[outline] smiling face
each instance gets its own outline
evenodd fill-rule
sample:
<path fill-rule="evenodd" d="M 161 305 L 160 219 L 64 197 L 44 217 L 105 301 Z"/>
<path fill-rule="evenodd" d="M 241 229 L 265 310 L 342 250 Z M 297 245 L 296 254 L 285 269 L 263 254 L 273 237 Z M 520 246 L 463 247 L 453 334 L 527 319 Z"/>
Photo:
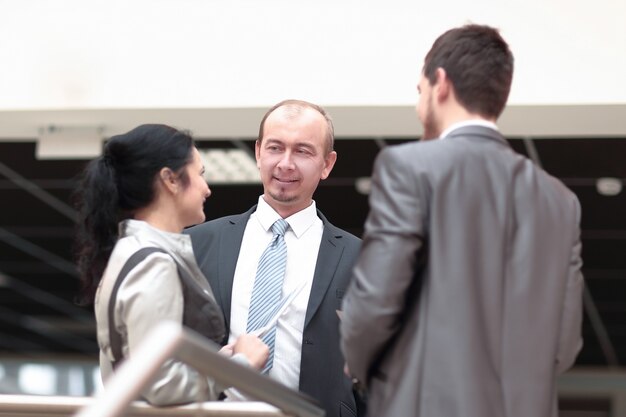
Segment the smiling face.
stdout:
<path fill-rule="evenodd" d="M 204 167 L 198 150 L 194 147 L 192 151 L 192 160 L 185 167 L 186 174 L 188 178 L 188 182 L 180 194 L 178 203 L 178 210 L 180 217 L 182 223 L 185 227 L 201 223 L 205 220 L 204 205 L 205 200 L 210 196 L 211 192 L 204 177 Z"/>
<path fill-rule="evenodd" d="M 314 109 L 306 108 L 291 109 L 286 107 L 279 107 L 266 118 L 262 139 L 257 141 L 255 149 L 257 163 L 264 188 L 264 200 L 284 218 L 289 216 L 309 206 L 312 202 L 312 196 L 320 181 L 327 178 L 333 167 L 337 156 L 335 151 L 327 152 L 327 124 L 323 116 Z"/>

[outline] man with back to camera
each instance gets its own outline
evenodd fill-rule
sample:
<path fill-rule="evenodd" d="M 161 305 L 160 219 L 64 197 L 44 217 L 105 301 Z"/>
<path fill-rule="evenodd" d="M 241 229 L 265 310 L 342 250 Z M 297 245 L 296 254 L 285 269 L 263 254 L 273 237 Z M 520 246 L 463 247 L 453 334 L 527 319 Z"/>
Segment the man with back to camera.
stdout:
<path fill-rule="evenodd" d="M 317 399 L 328 417 L 355 416 L 357 410 L 350 380 L 343 372 L 344 360 L 339 348 L 339 322 L 337 314 L 360 247 L 360 239 L 334 226 L 317 210 L 313 195 L 320 181 L 326 179 L 334 166 L 337 156 L 333 149 L 334 135 L 332 120 L 321 106 L 298 100 L 287 100 L 274 105 L 262 118 L 255 151 L 264 191 L 257 204 L 245 213 L 222 218 L 188 229 L 199 265 L 209 281 L 224 314 L 231 341 L 246 333 L 269 327 L 262 339 L 270 346 L 269 376 L 294 389 L 299 390 Z M 267 263 L 275 267 L 271 270 L 281 270 L 277 284 L 263 272 Z M 263 261 L 271 246 L 276 253 L 283 253 L 277 260 Z M 264 300 L 272 297 L 269 307 L 255 307 Z M 277 288 L 279 294 L 260 292 Z M 273 318 L 278 315 L 277 323 L 272 327 Z"/>
<path fill-rule="evenodd" d="M 424 129 L 424 141 L 386 148 L 379 154 L 373 171 L 370 207 L 361 252 L 344 302 L 340 341 L 350 372 L 369 389 L 368 416 L 548 417 L 557 415 L 556 376 L 572 365 L 582 345 L 581 331 L 583 278 L 581 273 L 580 210 L 577 198 L 563 184 L 512 150 L 495 125 L 508 97 L 513 73 L 513 56 L 498 31 L 486 26 L 468 25 L 445 32 L 435 42 L 426 56 L 418 90 L 420 95 L 417 112 Z"/>

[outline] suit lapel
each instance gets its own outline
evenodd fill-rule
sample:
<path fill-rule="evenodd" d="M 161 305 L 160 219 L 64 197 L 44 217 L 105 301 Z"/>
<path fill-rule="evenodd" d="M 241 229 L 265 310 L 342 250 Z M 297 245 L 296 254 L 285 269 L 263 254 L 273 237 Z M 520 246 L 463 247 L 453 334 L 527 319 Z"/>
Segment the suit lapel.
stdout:
<path fill-rule="evenodd" d="M 318 210 L 318 215 L 323 223 L 323 233 L 321 241 L 310 295 L 305 318 L 305 329 L 308 324 L 318 309 L 331 283 L 343 252 L 344 246 L 341 240 L 342 234 L 340 230 L 332 226 Z M 256 209 L 256 204 L 247 212 L 229 219 L 221 234 L 218 261 L 219 295 L 228 326 L 230 326 L 231 304 L 231 298 L 234 275 L 244 233 L 249 217 Z"/>
<path fill-rule="evenodd" d="M 310 295 L 305 318 L 304 329 L 306 327 L 318 309 L 324 297 L 333 278 L 342 254 L 344 247 L 341 239 L 341 234 L 337 229 L 330 225 L 324 216 L 318 210 L 318 216 L 322 219 L 324 227 L 319 251 Z"/>
<path fill-rule="evenodd" d="M 256 209 L 256 204 L 247 212 L 229 219 L 223 230 L 220 240 L 218 264 L 219 292 L 220 299 L 228 325 L 230 327 L 231 303 L 231 298 L 234 275 L 244 233 L 249 217 Z"/>

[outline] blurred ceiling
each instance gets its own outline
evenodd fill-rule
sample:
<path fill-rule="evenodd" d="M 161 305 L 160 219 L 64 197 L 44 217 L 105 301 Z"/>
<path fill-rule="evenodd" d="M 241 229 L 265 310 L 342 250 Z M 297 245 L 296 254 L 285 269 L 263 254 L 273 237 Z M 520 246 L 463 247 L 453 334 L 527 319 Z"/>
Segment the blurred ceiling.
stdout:
<path fill-rule="evenodd" d="M 191 130 L 196 137 L 219 140 L 225 138 L 246 138 L 257 133 L 259 122 L 268 107 L 250 107 L 246 108 L 132 108 L 41 110 L 0 110 L 0 141 L 31 141 L 35 138 L 41 138 L 48 128 L 66 128 L 82 130 L 81 141 L 96 143 L 96 136 L 90 133 L 90 129 L 107 136 L 127 131 L 142 123 L 163 123 Z M 498 121 L 499 128 L 507 137 L 621 137 L 626 135 L 626 104 L 579 104 L 575 105 L 508 105 Z M 369 106 L 324 106 L 334 120 L 336 137 L 345 139 L 354 138 L 398 137 L 409 138 L 418 137 L 422 132 L 413 105 Z"/>
<path fill-rule="evenodd" d="M 96 356 L 97 348 L 92 310 L 72 304 L 77 288 L 77 275 L 72 260 L 73 211 L 70 199 L 78 175 L 87 159 L 36 159 L 36 137 L 11 139 L 6 137 L 0 143 L 0 321 L 0 351 L 13 354 L 59 353 Z M 533 158 L 549 172 L 559 178 L 578 195 L 583 208 L 582 227 L 584 272 L 588 289 L 584 329 L 585 345 L 577 361 L 579 365 L 613 366 L 626 364 L 626 190 L 614 196 L 602 196 L 595 187 L 598 179 L 608 177 L 626 181 L 626 137 L 536 137 L 509 135 L 509 141 L 516 151 Z M 413 140 L 405 136 L 376 136 L 338 137 L 335 145 L 339 158 L 330 178 L 321 183 L 315 196 L 318 206 L 333 223 L 357 235 L 361 235 L 368 208 L 367 196 L 357 191 L 356 184 L 369 176 L 376 156 L 382 147 Z M 260 184 L 214 184 L 205 209 L 208 219 L 246 211 L 262 192 Z M 253 149 L 253 140 L 249 138 L 223 139 L 197 137 L 199 149 Z"/>

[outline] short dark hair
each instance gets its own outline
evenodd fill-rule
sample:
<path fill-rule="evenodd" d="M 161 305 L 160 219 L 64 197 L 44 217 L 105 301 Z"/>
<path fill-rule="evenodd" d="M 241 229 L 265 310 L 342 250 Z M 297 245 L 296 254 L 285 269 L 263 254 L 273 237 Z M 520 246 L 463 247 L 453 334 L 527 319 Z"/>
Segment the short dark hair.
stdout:
<path fill-rule="evenodd" d="M 330 116 L 325 109 L 318 105 L 303 100 L 287 99 L 289 100 L 284 100 L 274 105 L 266 112 L 261 121 L 257 141 L 261 144 L 264 133 L 264 126 L 267 119 L 271 113 L 281 107 L 285 107 L 295 115 L 299 113 L 304 109 L 309 108 L 319 112 L 324 118 L 327 124 L 327 141 L 326 154 L 328 154 L 334 150 L 334 128 L 332 120 Z"/>
<path fill-rule="evenodd" d="M 479 114 L 485 117 L 498 118 L 504 109 L 510 91 L 512 80 L 514 59 L 508 45 L 496 29 L 488 26 L 471 24 L 447 31 L 436 40 L 425 58 L 423 71 L 424 75 L 433 86 L 436 82 L 436 72 L 439 67 L 444 69 L 453 86 L 458 101 L 470 112 Z"/>
<path fill-rule="evenodd" d="M 91 161 L 85 168 L 79 185 L 73 197 L 78 210 L 77 233 L 75 241 L 76 254 L 82 287 L 81 305 L 91 303 L 105 267 L 118 237 L 118 222 L 132 217 L 137 210 L 150 204 L 155 198 L 155 181 L 162 168 L 169 168 L 176 173 L 185 187 L 190 183 L 185 167 L 193 158 L 193 139 L 188 133 L 169 126 L 158 124 L 145 124 L 137 127 L 127 133 L 111 137 L 105 145 L 103 155 Z"/>

